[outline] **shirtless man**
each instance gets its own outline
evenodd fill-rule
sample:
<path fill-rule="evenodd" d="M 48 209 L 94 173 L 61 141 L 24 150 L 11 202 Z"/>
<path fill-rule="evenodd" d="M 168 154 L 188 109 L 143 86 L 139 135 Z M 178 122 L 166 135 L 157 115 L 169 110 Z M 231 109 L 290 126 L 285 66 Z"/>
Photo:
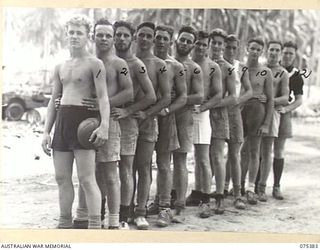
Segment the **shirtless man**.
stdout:
<path fill-rule="evenodd" d="M 156 144 L 157 160 L 158 171 L 157 174 L 157 194 L 154 203 L 148 207 L 148 214 L 154 213 L 158 213 L 157 225 L 163 227 L 167 226 L 171 222 L 172 214 L 170 210 L 170 205 L 171 197 L 170 193 L 172 188 L 172 174 L 170 166 L 172 152 L 180 147 L 177 134 L 175 111 L 181 108 L 185 105 L 187 100 L 185 75 L 183 65 L 169 55 L 169 50 L 174 41 L 172 39 L 174 30 L 168 26 L 159 25 L 155 29 L 155 42 L 154 51 L 155 55 L 165 61 L 167 65 L 169 86 L 171 91 L 171 104 L 167 107 L 162 109 L 159 113 L 158 119 L 159 131 L 158 140 Z"/>
<path fill-rule="evenodd" d="M 112 108 L 112 115 L 117 116 L 120 122 L 121 134 L 121 151 L 120 156 L 121 158 L 119 166 L 120 174 L 121 190 L 120 221 L 127 222 L 130 216 L 130 206 L 133 195 L 133 163 L 136 150 L 138 134 L 139 134 L 137 119 L 132 116 L 139 111 L 144 110 L 156 101 L 156 96 L 151 81 L 148 76 L 145 64 L 138 58 L 132 54 L 131 47 L 135 30 L 131 23 L 124 21 L 116 21 L 114 25 L 115 46 L 117 55 L 125 60 L 129 66 L 131 79 L 133 83 L 134 97 L 134 101 L 122 108 Z M 142 224 L 136 219 L 139 229 L 145 229 L 144 217 L 141 217 Z"/>
<path fill-rule="evenodd" d="M 215 214 L 224 214 L 224 189 L 226 170 L 224 162 L 223 163 L 224 147 L 225 141 L 229 139 L 229 127 L 228 112 L 227 108 L 233 106 L 237 103 L 235 83 L 236 75 L 232 65 L 222 58 L 225 47 L 225 40 L 227 35 L 223 29 L 215 29 L 210 32 L 212 58 L 220 67 L 222 75 L 222 99 L 214 108 L 210 110 L 210 119 L 212 130 L 210 152 L 212 161 L 211 166 L 214 170 L 216 185 L 216 190 L 215 197 L 216 201 Z"/>
<path fill-rule="evenodd" d="M 274 145 L 274 152 L 273 167 L 274 181 L 273 190 L 272 194 L 274 198 L 280 200 L 284 199 L 284 198 L 280 190 L 280 182 L 283 169 L 284 165 L 284 159 L 285 143 L 287 138 L 292 138 L 291 112 L 296 109 L 302 104 L 303 86 L 304 82 L 300 74 L 299 75 L 299 70 L 294 67 L 294 62 L 296 57 L 297 49 L 298 49 L 296 44 L 290 41 L 284 43 L 283 48 L 282 55 L 281 64 L 289 73 L 289 102 L 284 105 L 278 105 L 275 109 L 281 114 L 278 138 L 275 138 Z"/>
<path fill-rule="evenodd" d="M 196 40 L 192 59 L 201 67 L 203 78 L 204 102 L 200 105 L 196 105 L 193 116 L 194 122 L 194 136 L 193 140 L 194 146 L 195 168 L 195 188 L 189 197 L 189 201 L 195 201 L 192 197 L 198 198 L 198 204 L 193 204 L 198 206 L 200 200 L 201 204 L 199 208 L 199 216 L 202 218 L 208 218 L 211 214 L 211 209 L 209 205 L 212 175 L 209 156 L 209 152 L 211 136 L 210 114 L 209 110 L 216 107 L 222 99 L 222 86 L 221 71 L 219 65 L 207 57 L 209 45 L 209 34 L 204 31 L 199 31 Z M 187 206 L 188 204 L 188 198 L 187 200 Z"/>
<path fill-rule="evenodd" d="M 120 127 L 117 115 L 113 116 L 109 121 L 109 138 L 105 144 L 97 150 L 96 164 L 96 179 L 102 195 L 102 207 L 101 216 L 103 222 L 105 215 L 105 198 L 107 195 L 107 202 L 109 211 L 108 215 L 109 229 L 119 229 L 120 189 L 118 171 L 118 162 L 120 159 Z M 120 106 L 131 100 L 133 96 L 133 91 L 132 82 L 130 77 L 127 63 L 122 59 L 116 56 L 113 50 L 114 38 L 114 33 L 112 25 L 108 20 L 102 18 L 95 23 L 94 28 L 93 38 L 95 42 L 97 57 L 103 61 L 106 69 L 106 75 L 109 100 L 111 108 Z M 83 193 L 79 188 L 79 205 L 77 211 L 77 215 L 73 225 L 77 228 L 77 223 L 80 225 L 85 219 L 86 209 L 86 205 Z M 96 105 L 95 99 L 84 99 L 82 103 L 89 108 Z M 127 228 L 126 222 L 121 221 L 121 228 Z"/>
<path fill-rule="evenodd" d="M 236 89 L 237 104 L 233 106 L 228 107 L 229 126 L 230 132 L 230 138 L 227 142 L 228 146 L 228 153 L 226 165 L 226 181 L 225 185 L 224 192 L 228 192 L 228 189 L 230 177 L 232 177 L 233 187 L 233 195 L 235 199 L 234 206 L 238 209 L 245 209 L 245 204 L 241 197 L 240 189 L 241 179 L 240 156 L 240 148 L 244 140 L 243 135 L 243 123 L 241 115 L 241 108 L 242 104 L 252 97 L 252 90 L 251 85 L 249 79 L 249 75 L 247 71 L 243 71 L 244 65 L 239 62 L 236 58 L 239 50 L 240 42 L 235 35 L 228 35 L 226 39 L 226 47 L 224 53 L 224 58 L 233 66 L 236 73 L 236 77 L 235 81 Z"/>
<path fill-rule="evenodd" d="M 289 79 L 287 71 L 279 64 L 281 54 L 282 50 L 282 43 L 279 41 L 269 41 L 267 45 L 267 67 L 271 69 L 273 77 L 273 87 L 274 107 L 273 114 L 269 128 L 269 132 L 262 137 L 261 150 L 261 158 L 260 177 L 258 185 L 258 189 L 259 201 L 266 202 L 267 198 L 265 191 L 266 187 L 266 184 L 272 164 L 272 150 L 274 139 L 278 136 L 280 119 L 280 115 L 277 110 L 278 106 L 282 106 L 288 104 L 289 86 Z"/>
<path fill-rule="evenodd" d="M 66 29 L 70 52 L 70 59 L 56 66 L 54 73 L 54 79 L 53 92 L 49 104 L 42 143 L 42 147 L 45 153 L 49 155 L 52 147 L 53 151 L 53 158 L 55 169 L 55 175 L 59 190 L 59 195 L 60 215 L 58 228 L 72 228 L 72 206 L 74 198 L 74 190 L 72 180 L 72 169 L 74 158 L 76 161 L 78 176 L 80 185 L 83 189 L 88 208 L 89 229 L 101 229 L 101 224 L 100 212 L 101 204 L 101 195 L 95 177 L 95 149 L 85 149 L 79 142 L 77 138 L 77 129 L 79 124 L 84 120 L 88 118 L 97 116 L 96 112 L 87 110 L 82 104 L 83 98 L 90 98 L 95 92 L 99 100 L 101 122 L 99 127 L 92 134 L 90 139 L 96 147 L 103 145 L 108 138 L 109 120 L 110 110 L 106 85 L 106 74 L 103 62 L 93 56 L 87 52 L 86 46 L 89 39 L 90 23 L 86 17 L 80 16 L 75 16 L 68 21 L 66 25 Z M 51 144 L 50 132 L 56 119 L 56 124 L 53 139 Z M 61 94 L 61 101 L 57 112 L 55 108 L 55 101 Z"/>
<path fill-rule="evenodd" d="M 151 81 L 155 92 L 157 96 L 157 101 L 154 105 L 143 111 L 138 112 L 136 116 L 139 121 L 139 133 L 137 147 L 134 162 L 134 169 L 136 169 L 138 173 L 137 198 L 137 205 L 135 211 L 135 223 L 139 229 L 148 229 L 149 225 L 145 218 L 146 214 L 146 207 L 149 195 L 151 180 L 151 167 L 153 151 L 158 137 L 158 128 L 157 115 L 161 110 L 169 105 L 171 100 L 169 83 L 168 78 L 169 75 L 165 61 L 157 57 L 152 53 L 154 38 L 155 25 L 150 22 L 143 22 L 137 28 L 137 47 L 136 56 L 143 61 L 146 66 L 146 70 Z"/>
<path fill-rule="evenodd" d="M 248 168 L 249 174 L 249 179 L 246 190 L 248 204 L 257 204 L 257 197 L 254 191 L 254 185 L 257 175 L 259 166 L 260 146 L 262 134 L 267 134 L 268 132 L 272 117 L 273 107 L 273 92 L 272 73 L 270 69 L 260 64 L 258 60 L 262 53 L 263 53 L 264 43 L 260 38 L 253 38 L 248 41 L 247 47 L 248 53 L 248 58 L 246 66 L 242 71 L 248 71 L 251 85 L 253 92 L 253 97 L 246 102 L 242 110 L 242 116 L 244 128 L 244 133 L 245 139 L 241 151 L 241 156 L 242 182 L 245 178 L 244 170 Z M 267 100 L 265 104 L 261 102 L 261 96 L 265 96 Z"/>
<path fill-rule="evenodd" d="M 178 37 L 176 41 L 176 54 L 175 59 L 183 64 L 186 76 L 187 92 L 187 102 L 185 106 L 176 111 L 176 119 L 179 143 L 181 147 L 173 152 L 174 170 L 173 183 L 173 187 L 176 193 L 176 200 L 174 205 L 176 210 L 176 214 L 180 214 L 181 210 L 185 208 L 186 198 L 186 194 L 188 183 L 187 158 L 187 153 L 191 152 L 193 143 L 193 120 L 192 111 L 194 105 L 200 105 L 203 101 L 203 77 L 201 67 L 189 58 L 189 55 L 195 45 L 194 44 L 197 39 L 197 32 L 191 26 L 184 26 L 179 30 Z"/>

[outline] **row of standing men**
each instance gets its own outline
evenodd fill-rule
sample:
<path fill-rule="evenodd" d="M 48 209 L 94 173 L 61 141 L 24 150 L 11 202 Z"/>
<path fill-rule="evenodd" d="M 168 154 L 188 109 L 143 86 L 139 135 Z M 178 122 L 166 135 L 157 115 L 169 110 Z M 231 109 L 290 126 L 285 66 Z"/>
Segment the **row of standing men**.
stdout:
<path fill-rule="evenodd" d="M 93 36 L 97 59 L 88 53 L 85 48 L 90 30 L 84 17 L 75 17 L 66 24 L 71 58 L 56 67 L 55 74 L 55 83 L 53 95 L 48 108 L 48 116 L 42 145 L 47 153 L 52 149 L 59 192 L 60 211 L 59 228 L 100 228 L 100 220 L 104 220 L 106 202 L 108 209 L 108 229 L 129 228 L 128 223 L 131 216 L 138 229 L 149 229 L 149 224 L 145 215 L 158 214 L 156 224 L 162 228 L 172 223 L 173 215 L 179 216 L 187 205 L 199 205 L 199 218 L 205 218 L 224 213 L 224 200 L 230 177 L 233 183 L 234 206 L 238 209 L 246 209 L 246 203 L 254 205 L 258 200 L 267 202 L 266 183 L 272 164 L 272 151 L 274 143 L 274 179 L 273 196 L 277 199 L 283 199 L 280 189 L 280 180 L 284 163 L 284 145 L 286 138 L 292 137 L 291 112 L 301 104 L 303 80 L 292 65 L 298 48 L 291 42 L 269 41 L 267 45 L 267 63 L 263 66 L 258 59 L 263 53 L 265 45 L 261 38 L 249 39 L 247 45 L 247 63 L 240 63 L 236 59 L 240 44 L 236 36 L 227 34 L 221 29 L 214 29 L 209 33 L 185 26 L 180 29 L 175 40 L 173 28 L 148 22 L 141 23 L 136 30 L 130 22 L 118 21 L 112 25 L 105 19 L 98 20 L 94 25 Z M 65 135 L 75 129 L 83 119 L 99 114 L 101 118 L 101 125 L 93 134 L 98 150 L 84 150 L 75 138 Z M 74 221 L 71 213 L 74 194 L 70 190 L 70 159 L 76 158 L 79 181 L 79 200 Z M 195 188 L 186 199 L 188 184 L 187 155 L 194 150 L 195 163 Z M 154 202 L 147 208 L 152 177 L 151 165 L 154 149 L 156 153 L 157 173 L 156 183 L 157 189 Z M 101 198 L 92 190 L 93 182 L 88 176 L 95 176 Z M 56 126 L 51 146 L 48 142 L 48 135 L 55 120 Z M 83 170 L 81 166 L 86 165 L 93 156 L 96 167 Z M 226 165 L 223 158 L 225 143 L 229 146 Z M 91 87 L 83 92 L 82 83 L 87 88 L 89 80 L 88 74 L 92 74 Z M 104 89 L 98 84 L 98 79 L 106 85 L 107 98 L 103 95 Z M 214 174 L 216 191 L 211 193 L 211 183 Z M 215 198 L 215 206 L 211 209 L 210 198 Z M 92 62 L 99 59 L 97 66 L 92 69 Z M 136 46 L 135 55 L 131 46 L 134 41 Z M 175 46 L 174 56 L 170 54 L 174 42 Z M 245 187 L 247 171 L 250 176 Z M 94 151 L 90 156 L 82 153 Z M 171 168 L 171 157 L 173 161 L 173 172 Z M 295 99 L 288 98 L 293 93 Z M 104 137 L 106 127 L 108 136 Z M 257 179 L 259 167 L 260 175 Z"/>

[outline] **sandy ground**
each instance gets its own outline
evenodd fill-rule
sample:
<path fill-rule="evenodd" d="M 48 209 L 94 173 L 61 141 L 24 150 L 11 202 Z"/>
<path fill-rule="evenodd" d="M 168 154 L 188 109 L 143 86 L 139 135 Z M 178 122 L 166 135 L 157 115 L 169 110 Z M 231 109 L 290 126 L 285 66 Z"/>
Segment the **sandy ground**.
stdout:
<path fill-rule="evenodd" d="M 187 208 L 179 219 L 181 223 L 172 224 L 169 228 L 160 229 L 155 226 L 156 216 L 150 216 L 149 221 L 153 230 L 196 231 L 235 232 L 262 232 L 316 234 L 320 234 L 320 184 L 319 180 L 320 172 L 320 121 L 294 120 L 294 129 L 295 137 L 287 142 L 286 162 L 282 184 L 282 190 L 285 195 L 285 200 L 281 201 L 273 199 L 271 195 L 272 173 L 269 178 L 267 192 L 269 198 L 267 203 L 259 203 L 255 206 L 248 205 L 246 210 L 240 211 L 233 208 L 231 197 L 226 200 L 226 212 L 222 215 L 214 215 L 207 219 L 201 219 L 197 217 L 197 208 Z M 53 228 L 57 225 L 58 211 L 58 197 L 57 186 L 54 179 L 54 172 L 51 158 L 47 157 L 42 151 L 40 145 L 42 134 L 25 122 L 3 122 L 2 139 L 2 150 L 1 165 L 0 228 L 31 229 L 43 228 L 41 229 Z M 189 193 L 193 186 L 193 159 L 191 154 L 188 159 L 189 179 Z M 79 188 L 75 169 L 74 178 L 75 188 Z M 153 182 L 151 190 L 151 198 L 155 193 L 155 183 Z M 157 170 L 153 168 L 153 175 Z M 77 199 L 73 208 L 75 210 Z"/>

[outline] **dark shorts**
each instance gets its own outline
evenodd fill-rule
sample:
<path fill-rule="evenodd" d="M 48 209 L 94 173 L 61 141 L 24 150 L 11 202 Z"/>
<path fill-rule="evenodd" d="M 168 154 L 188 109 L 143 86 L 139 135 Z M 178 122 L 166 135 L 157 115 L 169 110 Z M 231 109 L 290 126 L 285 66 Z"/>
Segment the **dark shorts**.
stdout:
<path fill-rule="evenodd" d="M 80 123 L 84 120 L 88 118 L 94 117 L 99 118 L 99 113 L 95 111 L 89 111 L 86 107 L 82 106 L 68 105 L 60 105 L 59 110 L 58 108 L 55 124 L 55 128 L 52 143 L 52 149 L 57 151 L 68 152 L 78 149 L 85 149 L 79 142 L 77 136 L 77 130 Z"/>
<path fill-rule="evenodd" d="M 281 114 L 280 119 L 279 131 L 278 136 L 280 138 L 292 138 L 292 120 L 291 122 L 292 113 L 290 112 L 288 112 L 284 114 Z"/>
<path fill-rule="evenodd" d="M 129 116 L 129 117 L 124 118 L 119 120 L 121 132 L 121 146 L 120 155 L 126 155 L 131 156 L 135 155 L 136 148 L 137 144 L 137 140 L 139 132 L 138 124 L 137 119 L 134 118 Z"/>
<path fill-rule="evenodd" d="M 215 108 L 210 110 L 210 121 L 212 130 L 212 134 L 211 137 L 214 138 L 221 139 L 225 139 L 225 140 L 229 139 L 229 122 L 227 109 L 224 107 L 222 108 Z"/>
<path fill-rule="evenodd" d="M 158 119 L 158 123 L 159 131 L 158 140 L 155 148 L 157 152 L 171 152 L 174 150 L 178 149 L 180 146 L 178 138 L 178 136 L 176 124 L 175 114 L 170 114 L 163 117 L 159 116 Z"/>
<path fill-rule="evenodd" d="M 175 151 L 175 152 L 186 153 L 191 152 L 193 147 L 193 118 L 192 111 L 186 107 L 181 110 L 180 110 L 175 113 L 177 128 L 178 138 L 180 146 L 180 148 L 176 150 Z"/>
<path fill-rule="evenodd" d="M 139 135 L 138 139 L 142 141 L 149 142 L 156 142 L 158 137 L 158 126 L 157 117 L 149 117 L 145 119 L 138 121 L 139 127 Z"/>
<path fill-rule="evenodd" d="M 229 127 L 230 137 L 228 141 L 229 141 L 232 143 L 240 143 L 244 141 L 243 130 L 243 124 L 240 107 L 237 105 L 238 106 L 233 106 L 228 108 Z"/>
<path fill-rule="evenodd" d="M 252 98 L 245 103 L 241 112 L 242 116 L 243 124 L 244 136 L 258 136 L 258 131 L 262 124 L 263 124 L 265 117 L 265 105 L 255 98 Z"/>
<path fill-rule="evenodd" d="M 108 139 L 103 146 L 99 147 L 97 150 L 96 158 L 96 162 L 112 162 L 120 160 L 120 140 L 121 134 L 119 122 L 110 118 L 109 123 Z"/>

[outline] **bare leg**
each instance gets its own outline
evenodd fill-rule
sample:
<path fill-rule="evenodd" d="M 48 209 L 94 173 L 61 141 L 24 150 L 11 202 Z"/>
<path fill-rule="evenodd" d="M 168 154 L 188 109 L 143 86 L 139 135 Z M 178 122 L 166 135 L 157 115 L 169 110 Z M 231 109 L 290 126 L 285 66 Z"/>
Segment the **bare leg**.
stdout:
<path fill-rule="evenodd" d="M 152 157 L 155 144 L 154 142 L 150 142 L 142 141 L 138 139 L 137 146 L 136 157 L 135 155 L 134 165 L 138 172 L 138 176 L 137 197 L 137 203 L 136 216 L 145 216 L 146 210 L 146 206 L 149 194 L 151 181 L 150 176 Z"/>
<path fill-rule="evenodd" d="M 72 228 L 72 206 L 74 199 L 74 189 L 72 181 L 72 168 L 73 164 L 74 156 L 72 152 L 68 152 L 54 151 L 53 154 L 53 159 L 55 170 L 55 178 L 58 185 L 59 193 L 59 199 L 60 215 L 58 227 L 61 228 Z"/>
<path fill-rule="evenodd" d="M 201 191 L 204 193 L 209 194 L 210 192 L 212 175 L 209 156 L 209 145 L 203 144 L 195 144 L 195 163 L 196 161 L 195 169 L 198 169 L 199 173 L 199 178 L 198 176 L 199 184 L 199 188 L 201 189 L 195 189 Z"/>
<path fill-rule="evenodd" d="M 175 203 L 175 207 L 179 210 L 178 213 L 182 210 L 181 209 L 185 207 L 186 194 L 188 183 L 188 173 L 186 165 L 187 157 L 187 153 L 175 152 L 173 154 L 174 170 L 175 190 L 176 190 L 177 198 Z"/>
<path fill-rule="evenodd" d="M 158 153 L 157 156 L 158 175 L 157 180 L 158 187 L 157 191 L 159 194 L 159 205 L 163 207 L 169 207 L 170 205 L 170 194 L 172 187 L 172 174 L 170 166 L 170 152 L 166 152 L 164 153 Z"/>
<path fill-rule="evenodd" d="M 250 163 L 250 153 L 249 155 L 250 150 L 250 146 L 248 138 L 246 138 L 241 148 L 241 156 L 240 160 L 241 174 L 241 183 L 245 183 L 246 177 L 248 171 L 248 167 Z"/>
<path fill-rule="evenodd" d="M 229 142 L 228 159 L 230 163 L 232 180 L 234 188 L 236 186 L 240 186 L 241 175 L 240 170 L 241 172 L 240 165 L 240 149 L 241 143 L 230 143 Z M 240 192 L 239 195 L 240 197 Z"/>
<path fill-rule="evenodd" d="M 194 190 L 201 191 L 201 192 L 203 191 L 201 185 L 201 177 L 203 174 L 201 172 L 202 170 L 199 164 L 200 164 L 201 157 L 197 157 L 196 148 L 197 150 L 197 145 L 199 146 L 200 144 L 194 144 L 194 149 L 195 149 L 194 153 L 195 165 L 194 173 L 195 179 L 195 186 Z M 210 163 L 209 161 L 209 165 L 210 167 Z M 199 161 L 198 163 L 196 162 Z M 209 158 L 209 155 L 208 156 Z"/>
<path fill-rule="evenodd" d="M 265 186 L 269 175 L 272 163 L 272 148 L 274 140 L 274 137 L 264 137 L 262 140 L 261 157 L 262 155 L 260 178 L 259 185 L 263 185 Z"/>
<path fill-rule="evenodd" d="M 122 155 L 121 157 L 121 161 L 119 162 L 119 166 L 121 185 L 121 205 L 129 206 L 132 198 L 133 192 L 133 177 L 132 168 L 133 164 L 134 156 L 126 156 Z"/>
<path fill-rule="evenodd" d="M 97 228 L 95 229 L 101 228 L 101 217 L 100 213 L 101 209 L 101 196 L 99 188 L 96 182 L 95 171 L 95 150 L 74 150 L 74 154 L 75 156 L 78 173 L 79 182 L 84 191 L 87 203 L 89 219 L 89 228 Z"/>
<path fill-rule="evenodd" d="M 250 149 L 249 153 L 250 157 L 249 168 L 248 167 L 249 173 L 249 182 L 247 186 L 247 189 L 253 192 L 254 192 L 254 187 L 258 171 L 259 167 L 260 150 L 261 138 L 262 137 L 256 136 L 249 136 L 248 138 L 250 145 Z"/>

